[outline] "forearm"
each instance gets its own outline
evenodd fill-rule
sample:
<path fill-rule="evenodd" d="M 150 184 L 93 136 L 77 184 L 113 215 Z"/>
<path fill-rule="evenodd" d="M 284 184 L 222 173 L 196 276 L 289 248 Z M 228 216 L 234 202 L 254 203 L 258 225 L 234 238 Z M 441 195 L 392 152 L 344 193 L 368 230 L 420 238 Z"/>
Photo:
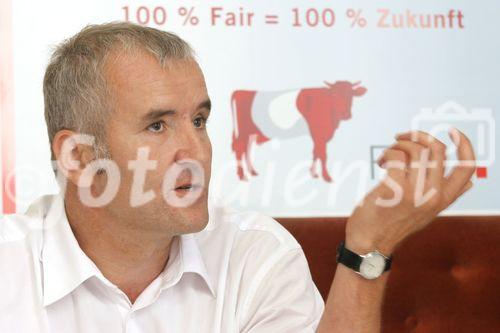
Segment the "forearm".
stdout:
<path fill-rule="evenodd" d="M 367 280 L 343 265 L 339 264 L 329 292 L 324 312 L 316 333 L 335 333 L 339 332 L 360 333 L 375 333 L 380 332 L 380 325 L 381 309 L 385 287 L 389 273 L 387 272 L 375 280 Z"/>

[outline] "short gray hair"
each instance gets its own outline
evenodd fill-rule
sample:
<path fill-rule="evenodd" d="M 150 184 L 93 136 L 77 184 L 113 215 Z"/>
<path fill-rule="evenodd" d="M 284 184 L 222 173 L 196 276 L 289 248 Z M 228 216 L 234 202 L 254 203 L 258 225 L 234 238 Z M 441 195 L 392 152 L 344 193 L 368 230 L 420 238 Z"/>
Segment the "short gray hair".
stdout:
<path fill-rule="evenodd" d="M 103 66 L 111 51 L 121 47 L 124 51 L 143 50 L 152 54 L 164 68 L 170 59 L 181 60 L 195 60 L 195 53 L 188 43 L 175 34 L 148 27 L 126 22 L 112 22 L 97 25 L 88 25 L 75 35 L 56 46 L 46 70 L 43 85 L 45 109 L 45 117 L 51 148 L 55 134 L 62 129 L 68 129 L 94 136 L 96 140 L 95 147 L 96 158 L 109 158 L 108 152 L 105 140 L 104 125 L 112 108 L 109 93 L 103 73 Z M 51 159 L 55 159 L 53 151 Z"/>

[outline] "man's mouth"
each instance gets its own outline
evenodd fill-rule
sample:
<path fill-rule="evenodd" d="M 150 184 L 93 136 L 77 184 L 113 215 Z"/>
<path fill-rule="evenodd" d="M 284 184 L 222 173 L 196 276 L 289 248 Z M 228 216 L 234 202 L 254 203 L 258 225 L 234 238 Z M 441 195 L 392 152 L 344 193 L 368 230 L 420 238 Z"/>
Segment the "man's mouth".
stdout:
<path fill-rule="evenodd" d="M 201 188 L 201 186 L 196 184 L 186 183 L 188 184 L 183 184 L 175 188 L 175 191 L 182 191 L 197 190 Z"/>

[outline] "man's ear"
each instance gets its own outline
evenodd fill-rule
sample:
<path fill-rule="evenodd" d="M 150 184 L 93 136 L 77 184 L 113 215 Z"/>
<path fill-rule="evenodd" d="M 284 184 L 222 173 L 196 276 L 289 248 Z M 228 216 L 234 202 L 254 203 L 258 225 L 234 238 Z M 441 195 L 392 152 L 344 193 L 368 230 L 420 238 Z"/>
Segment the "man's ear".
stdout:
<path fill-rule="evenodd" d="M 71 182 L 77 186 L 81 175 L 86 166 L 95 158 L 93 146 L 95 138 L 93 136 L 81 134 L 67 129 L 57 132 L 53 139 L 52 146 L 58 169 Z"/>

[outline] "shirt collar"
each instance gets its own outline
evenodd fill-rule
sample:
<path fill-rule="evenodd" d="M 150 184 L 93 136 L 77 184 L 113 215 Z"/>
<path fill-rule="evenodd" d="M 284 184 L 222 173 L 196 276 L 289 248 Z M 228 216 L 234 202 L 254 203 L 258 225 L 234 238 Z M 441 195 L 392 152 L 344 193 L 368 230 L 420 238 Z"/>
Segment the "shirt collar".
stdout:
<path fill-rule="evenodd" d="M 180 242 L 180 257 L 182 260 L 183 272 L 190 272 L 195 273 L 201 276 L 205 282 L 211 293 L 214 298 L 216 297 L 216 294 L 214 286 L 215 284 L 208 273 L 206 265 L 204 261 L 198 244 L 195 235 L 197 234 L 184 234 L 179 236 Z"/>
<path fill-rule="evenodd" d="M 40 258 L 42 263 L 43 301 L 44 306 L 48 306 L 69 294 L 88 279 L 94 276 L 105 282 L 109 283 L 94 263 L 87 256 L 80 247 L 72 231 L 67 218 L 64 206 L 64 200 L 61 194 L 42 197 L 29 207 L 26 214 L 33 215 L 41 215 L 43 222 L 41 252 Z M 161 283 L 161 289 L 166 289 L 179 281 L 183 274 L 189 272 L 198 274 L 205 282 L 212 296 L 216 297 L 213 281 L 209 275 L 198 245 L 195 234 L 185 234 L 175 237 L 171 247 L 170 258 L 168 264 L 160 275 Z"/>
<path fill-rule="evenodd" d="M 65 213 L 64 202 L 62 196 L 56 195 L 41 201 L 44 201 L 48 210 L 43 221 L 44 225 L 42 232 L 42 251 L 41 255 L 43 274 L 43 305 L 47 306 L 57 301 L 70 293 L 85 281 L 93 276 L 102 276 L 99 270 L 96 266 L 86 255 L 80 247 L 71 229 Z M 31 206 L 28 210 L 32 210 Z"/>

